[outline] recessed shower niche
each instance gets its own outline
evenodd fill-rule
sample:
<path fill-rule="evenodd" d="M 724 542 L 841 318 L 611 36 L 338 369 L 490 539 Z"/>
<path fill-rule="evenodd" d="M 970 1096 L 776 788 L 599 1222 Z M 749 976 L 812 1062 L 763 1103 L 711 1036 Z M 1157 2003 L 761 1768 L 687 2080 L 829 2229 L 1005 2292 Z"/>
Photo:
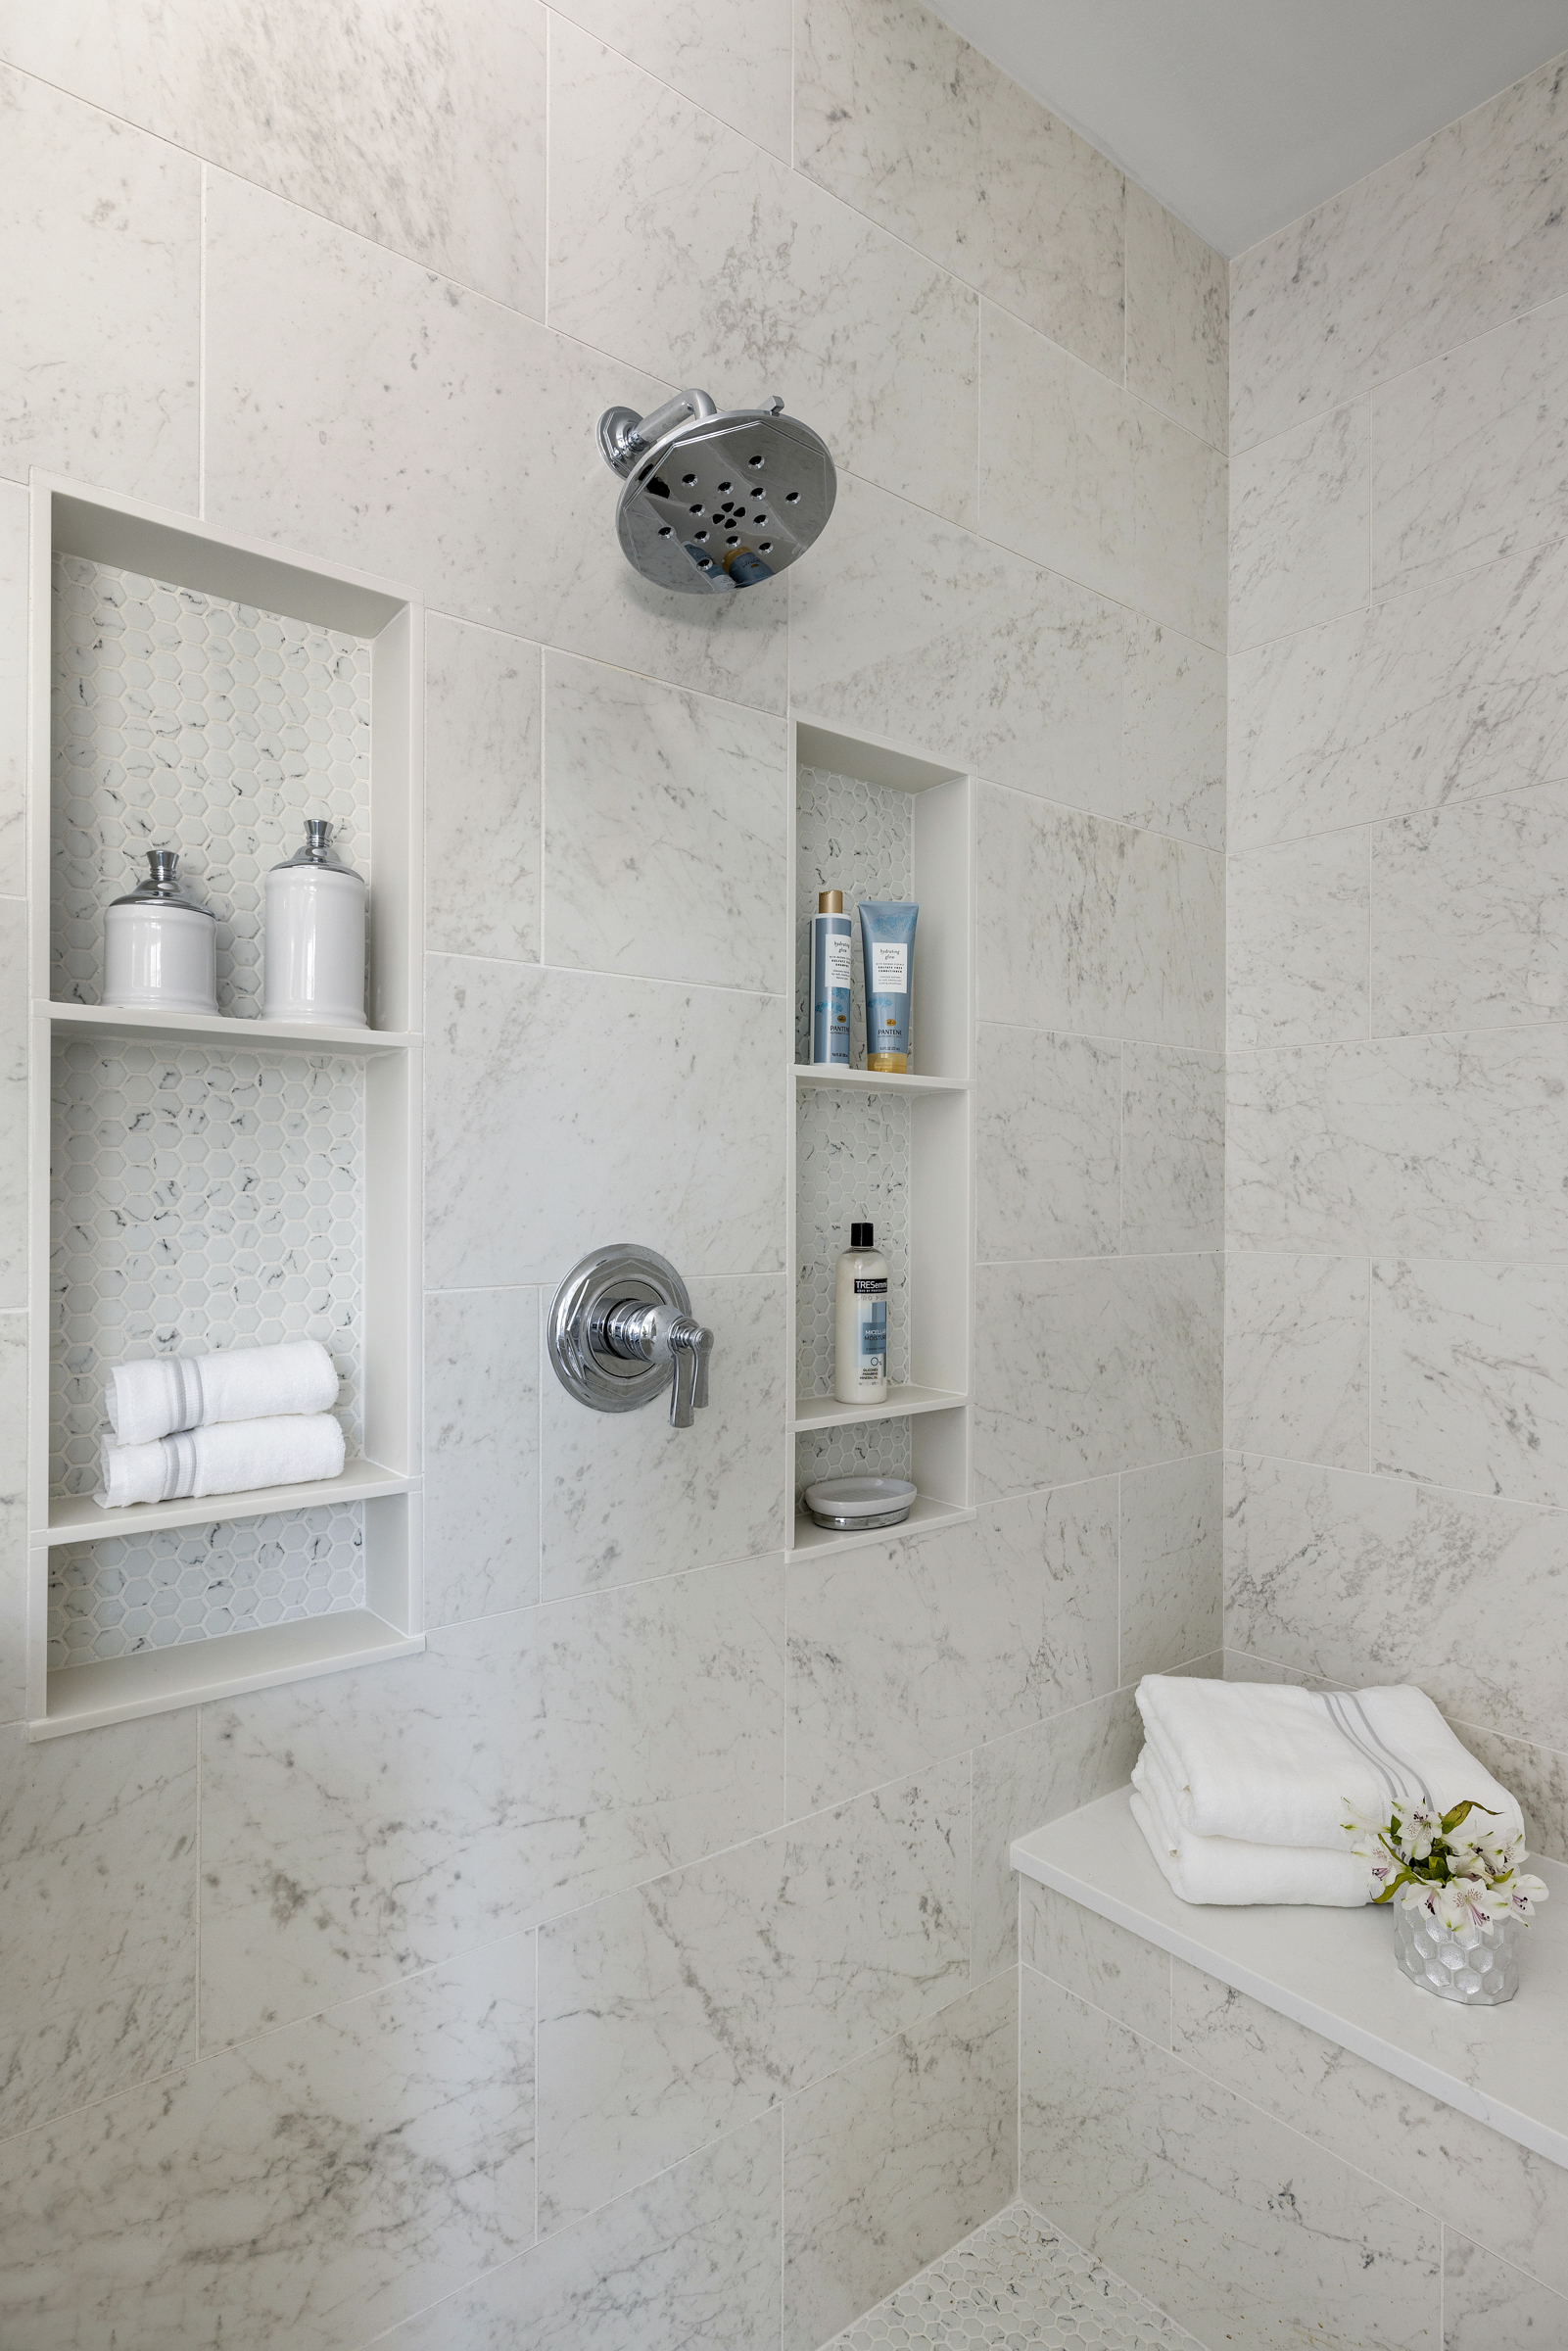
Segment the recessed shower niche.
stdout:
<path fill-rule="evenodd" d="M 32 1229 L 29 1476 L 29 1717 L 36 1737 L 394 1655 L 421 1646 L 417 1528 L 418 992 L 420 610 L 410 593 L 214 535 L 183 517 L 34 477 L 29 605 L 32 728 L 29 784 Z M 94 1502 L 105 1378 L 115 1362 L 310 1336 L 325 1343 L 337 1367 L 348 1461 L 336 1479 L 104 1511 Z M 344 855 L 371 884 L 366 1028 L 261 1019 L 263 876 L 299 842 L 307 814 L 328 816 Z M 217 915 L 218 1013 L 125 1011 L 101 1004 L 104 914 L 151 846 L 177 848 L 183 876 Z"/>
<path fill-rule="evenodd" d="M 969 1514 L 972 1282 L 972 1042 L 971 788 L 967 777 L 913 750 L 797 719 L 793 731 L 792 844 L 795 1008 L 791 1183 L 792 1251 L 790 1459 L 794 1550 L 812 1553 L 885 1541 Z M 821 889 L 841 889 L 846 914 L 867 897 L 918 900 L 909 1075 L 865 1070 L 865 1015 L 858 926 L 852 955 L 850 1068 L 810 1064 L 809 927 Z M 888 1264 L 888 1398 L 882 1406 L 843 1405 L 832 1396 L 834 1264 L 858 1219 L 870 1219 Z M 867 1471 L 911 1476 L 919 1496 L 905 1527 L 854 1536 L 817 1528 L 799 1505 L 805 1488 L 819 1479 Z"/>

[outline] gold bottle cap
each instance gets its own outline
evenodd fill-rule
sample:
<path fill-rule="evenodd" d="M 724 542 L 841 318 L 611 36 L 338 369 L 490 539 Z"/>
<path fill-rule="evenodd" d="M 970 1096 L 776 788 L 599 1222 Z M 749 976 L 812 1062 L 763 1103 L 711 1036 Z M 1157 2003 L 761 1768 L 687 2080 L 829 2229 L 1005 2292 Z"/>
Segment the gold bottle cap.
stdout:
<path fill-rule="evenodd" d="M 841 889 L 820 890 L 818 909 L 819 914 L 826 913 L 843 913 L 843 894 Z"/>

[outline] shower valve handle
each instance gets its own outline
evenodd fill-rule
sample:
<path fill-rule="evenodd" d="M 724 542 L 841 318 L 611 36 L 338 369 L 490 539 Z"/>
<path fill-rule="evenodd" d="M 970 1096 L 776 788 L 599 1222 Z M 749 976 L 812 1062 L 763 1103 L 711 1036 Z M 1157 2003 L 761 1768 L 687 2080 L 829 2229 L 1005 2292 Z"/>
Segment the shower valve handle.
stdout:
<path fill-rule="evenodd" d="M 708 1407 L 708 1365 L 715 1334 L 687 1315 L 655 1305 L 627 1302 L 614 1306 L 601 1319 L 602 1344 L 613 1355 L 625 1361 L 640 1361 L 652 1365 L 673 1363 L 674 1375 L 671 1387 L 670 1425 L 681 1430 L 693 1425 L 693 1410 Z"/>
<path fill-rule="evenodd" d="M 693 1409 L 706 1409 L 709 1402 L 709 1360 L 714 1343 L 714 1334 L 707 1328 L 684 1318 L 670 1333 L 670 1345 L 675 1354 L 675 1376 L 672 1390 L 670 1418 L 672 1427 L 683 1428 L 691 1426 Z"/>

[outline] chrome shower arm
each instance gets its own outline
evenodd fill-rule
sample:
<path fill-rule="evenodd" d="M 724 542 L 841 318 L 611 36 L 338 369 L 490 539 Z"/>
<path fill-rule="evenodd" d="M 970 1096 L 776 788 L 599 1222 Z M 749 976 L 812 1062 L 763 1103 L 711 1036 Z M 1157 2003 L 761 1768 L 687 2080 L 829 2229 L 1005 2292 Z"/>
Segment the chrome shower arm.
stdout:
<path fill-rule="evenodd" d="M 643 417 L 625 406 L 612 407 L 603 412 L 598 423 L 598 442 L 605 461 L 616 474 L 625 476 L 641 454 L 687 417 L 701 421 L 718 413 L 714 399 L 705 391 L 691 388 L 683 390 Z"/>

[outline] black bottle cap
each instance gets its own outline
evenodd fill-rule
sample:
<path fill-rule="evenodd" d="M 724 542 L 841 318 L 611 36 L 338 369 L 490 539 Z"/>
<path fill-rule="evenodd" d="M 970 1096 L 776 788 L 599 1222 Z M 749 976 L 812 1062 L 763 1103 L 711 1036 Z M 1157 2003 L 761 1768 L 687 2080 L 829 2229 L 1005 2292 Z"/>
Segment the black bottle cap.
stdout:
<path fill-rule="evenodd" d="M 854 1222 L 851 1225 L 850 1245 L 852 1249 L 871 1249 L 874 1245 L 874 1227 L 871 1222 Z"/>

